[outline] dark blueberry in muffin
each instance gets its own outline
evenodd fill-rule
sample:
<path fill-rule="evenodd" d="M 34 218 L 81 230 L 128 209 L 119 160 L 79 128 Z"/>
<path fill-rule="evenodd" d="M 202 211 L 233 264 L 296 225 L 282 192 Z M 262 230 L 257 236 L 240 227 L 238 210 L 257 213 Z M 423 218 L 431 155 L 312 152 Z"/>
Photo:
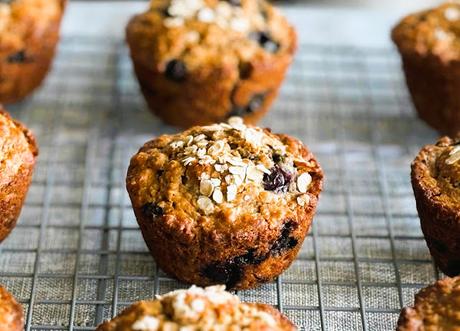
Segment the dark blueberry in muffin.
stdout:
<path fill-rule="evenodd" d="M 273 40 L 271 36 L 268 32 L 264 32 L 263 31 L 259 32 L 255 32 L 251 33 L 249 37 L 259 43 L 259 45 L 267 51 L 271 53 L 275 53 L 279 50 L 280 46 L 280 44 Z"/>
<path fill-rule="evenodd" d="M 271 169 L 271 174 L 265 174 L 263 180 L 264 185 L 264 189 L 268 191 L 273 191 L 276 193 L 285 193 L 287 192 L 292 179 L 292 174 L 286 171 L 280 166 L 277 165 Z"/>
<path fill-rule="evenodd" d="M 10 55 L 9 57 L 8 55 L 7 61 L 10 63 L 23 63 L 27 61 L 28 59 L 25 50 L 22 50 L 18 52 Z"/>
<path fill-rule="evenodd" d="M 154 203 L 148 203 L 143 206 L 142 210 L 145 216 L 154 217 L 161 216 L 164 214 L 164 210 L 161 207 Z"/>
<path fill-rule="evenodd" d="M 233 6 L 241 6 L 241 0 L 227 0 L 228 4 L 229 3 Z"/>
<path fill-rule="evenodd" d="M 253 113 L 260 109 L 264 102 L 265 98 L 265 94 L 257 94 L 252 97 L 247 106 L 242 106 L 234 105 L 231 112 L 229 113 L 228 117 L 237 116 L 242 117 L 249 114 Z"/>
<path fill-rule="evenodd" d="M 271 249 L 271 254 L 277 256 L 275 255 L 279 255 L 284 252 L 297 246 L 298 242 L 298 240 L 290 235 L 295 228 L 295 223 L 291 221 L 289 221 L 284 225 L 280 236 L 276 242 L 274 244 Z"/>
<path fill-rule="evenodd" d="M 273 161 L 277 164 L 284 162 L 285 158 L 281 154 L 275 153 L 274 153 L 272 157 Z"/>
<path fill-rule="evenodd" d="M 185 80 L 187 74 L 187 70 L 186 66 L 184 62 L 180 60 L 174 59 L 167 63 L 165 73 L 166 77 L 173 81 L 177 82 L 181 82 Z"/>
<path fill-rule="evenodd" d="M 240 265 L 237 264 L 233 261 L 225 263 L 218 263 L 212 264 L 207 266 L 203 271 L 204 276 L 208 278 L 214 282 L 221 284 L 225 284 L 229 289 L 233 288 L 241 279 L 243 274 L 243 271 Z"/>

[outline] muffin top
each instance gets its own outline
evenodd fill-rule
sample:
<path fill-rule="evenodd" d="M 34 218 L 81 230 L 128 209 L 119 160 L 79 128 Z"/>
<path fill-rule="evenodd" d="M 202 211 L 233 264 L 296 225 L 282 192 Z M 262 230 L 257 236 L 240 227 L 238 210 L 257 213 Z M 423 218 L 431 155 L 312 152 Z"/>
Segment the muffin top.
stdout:
<path fill-rule="evenodd" d="M 0 107 L 0 188 L 9 184 L 14 176 L 21 171 L 21 167 L 26 164 L 34 163 L 38 153 L 34 139 L 30 132 L 26 129 L 18 122 L 14 121 L 7 113 L 2 111 Z"/>
<path fill-rule="evenodd" d="M 429 145 L 424 147 L 414 162 L 412 167 L 414 177 L 434 203 L 454 211 L 460 216 L 460 140 L 444 137 L 438 141 L 436 145 Z"/>
<path fill-rule="evenodd" d="M 0 330 L 17 331 L 23 330 L 24 323 L 23 316 L 23 311 L 21 305 L 17 303 L 10 293 L 7 292 L 6 289 L 0 286 Z"/>
<path fill-rule="evenodd" d="M 106 322 L 98 327 L 97 331 L 135 331 L 186 330 L 190 331 L 197 330 L 203 331 L 224 330 L 268 331 L 273 330 L 297 330 L 291 323 L 276 310 L 268 305 L 241 303 L 238 297 L 225 291 L 225 286 L 217 286 L 202 288 L 193 286 L 189 289 L 171 292 L 163 296 L 158 296 L 156 300 L 139 302 L 130 307 L 111 321 Z"/>
<path fill-rule="evenodd" d="M 164 135 L 145 144 L 132 159 L 127 178 L 127 185 L 134 207 L 141 208 L 144 215 L 154 219 L 159 216 L 173 216 L 180 221 L 185 232 L 197 226 L 208 229 L 258 227 L 278 228 L 279 222 L 289 218 L 298 219 L 297 214 L 305 211 L 314 204 L 321 189 L 323 175 L 320 167 L 309 151 L 297 140 L 285 135 L 273 134 L 267 129 L 244 125 L 241 118 L 233 117 L 228 122 L 209 126 L 195 127 L 177 135 Z"/>
<path fill-rule="evenodd" d="M 403 19 L 393 31 L 393 38 L 400 48 L 407 53 L 415 52 L 421 55 L 427 55 L 432 54 L 438 56 L 442 61 L 460 60 L 460 2 L 448 2 L 436 8 L 411 15 Z"/>
<path fill-rule="evenodd" d="M 42 27 L 46 27 L 46 25 L 51 20 L 59 19 L 61 15 L 65 0 L 0 0 L 0 42 L 2 48 L 15 47 L 22 45 L 27 36 Z"/>
<path fill-rule="evenodd" d="M 294 30 L 277 10 L 263 0 L 152 0 L 148 12 L 134 17 L 128 27 L 128 40 L 137 41 L 136 45 L 139 49 L 133 55 L 146 66 L 166 73 L 172 80 L 182 80 L 187 71 L 193 71 L 198 68 L 202 70 L 229 65 L 237 65 L 244 73 L 246 63 L 257 57 L 262 62 L 280 54 L 293 53 L 296 47 L 296 38 Z"/>
<path fill-rule="evenodd" d="M 460 277 L 454 278 L 445 278 L 426 288 L 421 290 L 415 297 L 415 303 L 414 307 L 404 308 L 401 314 L 397 330 L 400 331 L 413 331 L 417 330 L 434 331 L 439 330 L 452 331 L 456 331 L 460 329 Z"/>

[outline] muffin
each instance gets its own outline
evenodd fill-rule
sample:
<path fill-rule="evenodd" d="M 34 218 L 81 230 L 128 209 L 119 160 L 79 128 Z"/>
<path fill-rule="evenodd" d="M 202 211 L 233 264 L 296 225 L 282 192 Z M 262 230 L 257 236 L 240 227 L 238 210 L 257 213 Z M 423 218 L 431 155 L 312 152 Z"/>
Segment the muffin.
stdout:
<path fill-rule="evenodd" d="M 0 243 L 4 240 L 15 226 L 31 181 L 36 157 L 38 153 L 37 147 L 33 135 L 20 123 L 11 119 L 9 115 L 0 109 Z"/>
<path fill-rule="evenodd" d="M 164 135 L 145 144 L 132 159 L 128 170 L 127 187 L 137 219 L 146 242 L 158 265 L 167 273 L 185 282 L 205 286 L 215 284 L 224 284 L 231 289 L 247 289 L 272 280 L 287 268 L 296 256 L 310 227 L 322 186 L 323 173 L 315 158 L 301 142 L 287 135 L 272 134 L 269 130 L 244 125 L 241 118 L 230 118 L 229 125 L 225 123 L 193 128 L 175 135 Z"/>
<path fill-rule="evenodd" d="M 408 87 L 414 104 L 420 118 L 431 126 L 444 134 L 455 135 L 460 129 L 460 74 L 460 3 L 451 2 L 434 9 L 414 14 L 403 19 L 393 30 L 392 37 L 401 54 Z"/>
<path fill-rule="evenodd" d="M 11 103 L 19 101 L 27 96 L 40 85 L 50 68 L 59 36 L 60 24 L 66 0 L 2 0 L 0 4 L 0 103 Z"/>
<path fill-rule="evenodd" d="M 436 331 L 440 330 L 447 331 L 456 331 L 460 330 L 460 277 L 454 278 L 446 278 L 438 281 L 434 284 L 421 290 L 415 297 L 415 303 L 414 307 L 407 307 L 402 310 L 398 323 L 397 331 Z"/>
<path fill-rule="evenodd" d="M 0 331 L 24 331 L 24 315 L 22 307 L 19 303 L 18 304 L 11 294 L 6 291 L 7 290 L 0 285 Z"/>
<path fill-rule="evenodd" d="M 238 297 L 225 291 L 225 286 L 217 286 L 202 288 L 193 286 L 189 289 L 171 292 L 163 296 L 159 296 L 153 301 L 143 301 L 136 303 L 125 310 L 115 318 L 100 325 L 95 331 L 134 331 L 190 330 L 211 331 L 215 330 L 280 331 L 293 331 L 298 329 L 284 316 L 270 305 L 251 303 L 241 303 Z"/>
<path fill-rule="evenodd" d="M 230 116 L 242 116 L 247 123 L 256 123 L 269 109 L 277 94 L 296 49 L 297 39 L 295 30 L 277 10 L 263 0 L 152 0 L 148 11 L 133 18 L 127 28 L 127 38 L 135 71 L 143 94 L 151 110 L 169 124 L 186 128 L 196 125 L 210 124 L 227 120 Z"/>
<path fill-rule="evenodd" d="M 416 158 L 412 165 L 412 184 L 415 195 L 417 206 L 423 232 L 430 251 L 437 265 L 446 275 L 453 276 L 460 274 L 460 139 L 453 139 L 444 137 L 434 145 L 425 146 Z"/>

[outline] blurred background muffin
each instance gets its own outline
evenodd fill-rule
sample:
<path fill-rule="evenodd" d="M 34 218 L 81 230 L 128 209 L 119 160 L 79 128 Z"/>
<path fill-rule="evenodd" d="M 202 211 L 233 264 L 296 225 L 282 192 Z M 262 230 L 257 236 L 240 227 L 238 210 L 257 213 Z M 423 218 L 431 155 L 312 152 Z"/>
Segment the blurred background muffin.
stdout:
<path fill-rule="evenodd" d="M 12 0 L 10 1 L 0 1 L 0 103 L 11 103 L 19 101 L 27 96 L 40 85 L 50 68 L 54 55 L 59 36 L 60 26 L 66 0 Z"/>
<path fill-rule="evenodd" d="M 297 39 L 295 30 L 277 10 L 264 1 L 248 0 L 161 0 L 152 2 L 148 11 L 133 18 L 127 28 L 127 41 L 130 47 L 135 70 L 143 93 L 151 110 L 167 123 L 186 128 L 195 125 L 201 125 L 222 121 L 232 116 L 242 116 L 247 123 L 255 123 L 267 112 L 275 98 L 296 50 Z"/>
<path fill-rule="evenodd" d="M 414 104 L 419 116 L 431 126 L 444 134 L 455 135 L 460 129 L 460 2 L 449 2 L 431 10 L 423 11 L 406 17 L 395 27 L 392 33 L 392 37 L 401 54 L 407 83 Z"/>

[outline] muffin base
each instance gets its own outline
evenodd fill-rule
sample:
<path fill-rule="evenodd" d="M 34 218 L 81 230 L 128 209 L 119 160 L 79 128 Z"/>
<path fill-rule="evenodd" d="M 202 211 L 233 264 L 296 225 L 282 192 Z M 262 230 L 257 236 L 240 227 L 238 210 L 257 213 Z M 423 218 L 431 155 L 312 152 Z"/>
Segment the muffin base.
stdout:
<path fill-rule="evenodd" d="M 61 17 L 57 20 L 51 21 L 45 29 L 41 30 L 36 30 L 29 34 L 25 42 L 25 48 L 6 47 L 5 50 L 0 51 L 0 102 L 6 104 L 18 102 L 28 96 L 39 86 L 45 78 L 51 67 L 59 37 L 60 31 Z M 20 60 L 13 61 L 9 61 L 8 58 L 21 53 L 25 54 L 25 58 Z M 62 0 L 62 10 L 64 10 L 66 1 Z"/>
<path fill-rule="evenodd" d="M 145 64 L 145 56 L 142 52 L 141 43 L 131 30 L 130 26 L 136 23 L 136 16 L 127 27 L 127 41 L 130 47 L 134 70 L 139 82 L 143 94 L 151 112 L 161 118 L 164 122 L 179 127 L 186 128 L 197 125 L 204 125 L 224 121 L 232 116 L 241 116 L 247 124 L 256 124 L 268 111 L 276 97 L 282 82 L 291 63 L 297 46 L 297 35 L 292 27 L 290 33 L 289 47 L 281 53 L 265 59 L 255 59 L 245 65 L 250 68 L 248 77 L 241 77 L 238 67 L 230 66 L 225 66 L 208 70 L 203 70 L 189 73 L 183 82 L 175 82 L 167 78 L 164 73 L 151 64 Z M 247 108 L 253 99 L 258 97 L 263 99 L 257 103 L 257 108 L 250 112 L 242 110 L 238 114 L 231 111 Z"/>
<path fill-rule="evenodd" d="M 458 132 L 460 132 L 460 92 L 460 62 L 456 61 L 445 63 L 438 58 L 432 55 L 428 56 L 424 56 L 414 53 L 406 54 L 402 53 L 402 59 L 407 85 L 411 95 L 416 110 L 420 118 L 428 124 L 443 134 L 454 136 Z"/>
<path fill-rule="evenodd" d="M 14 177 L 6 186 L 0 187 L 0 243 L 9 235 L 16 225 L 19 216 L 31 182 L 34 168 L 34 162 L 23 164 Z M 30 144 L 33 155 L 37 157 L 38 153 L 37 145 L 34 138 L 30 131 L 25 128 L 21 123 L 15 121 L 15 124 L 22 128 L 24 133 Z"/>

